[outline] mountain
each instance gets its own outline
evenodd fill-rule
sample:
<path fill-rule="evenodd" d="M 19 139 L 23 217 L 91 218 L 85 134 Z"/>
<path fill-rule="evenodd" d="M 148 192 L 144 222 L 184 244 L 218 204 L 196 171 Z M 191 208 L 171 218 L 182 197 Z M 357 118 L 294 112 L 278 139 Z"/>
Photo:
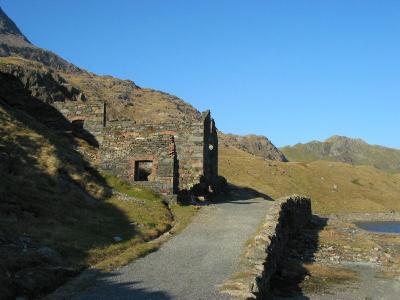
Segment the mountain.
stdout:
<path fill-rule="evenodd" d="M 318 141 L 314 141 L 304 144 L 297 144 L 293 146 L 287 146 L 280 149 L 290 161 L 299 161 L 308 162 L 320 160 L 336 161 L 348 163 L 356 165 L 365 165 L 372 166 L 379 169 L 391 172 L 400 172 L 400 150 L 376 145 L 371 145 L 360 139 L 355 139 L 342 136 L 333 136 L 322 142 Z"/>
<path fill-rule="evenodd" d="M 153 250 L 146 242 L 158 236 L 180 221 L 188 222 L 191 206 L 176 206 L 175 219 L 157 196 L 149 191 L 131 187 L 107 174 L 100 173 L 96 168 L 97 150 L 84 139 L 66 130 L 58 130 L 57 126 L 48 126 L 43 120 L 51 121 L 61 127 L 68 121 L 49 104 L 58 101 L 73 101 L 78 102 L 102 100 L 107 102 L 108 117 L 112 119 L 132 119 L 138 122 L 192 121 L 201 115 L 194 107 L 175 96 L 159 91 L 140 87 L 132 81 L 97 75 L 81 69 L 53 53 L 33 45 L 23 34 L 12 20 L 0 9 L 0 178 L 0 299 L 40 298 L 83 269 L 91 266 L 97 269 L 111 268 L 125 264 L 137 257 Z M 253 188 L 274 198 L 289 194 L 300 193 L 312 196 L 316 212 L 379 211 L 399 210 L 400 174 L 388 174 L 370 167 L 356 167 L 348 164 L 323 162 L 303 163 L 287 162 L 285 157 L 266 137 L 226 135 L 220 132 L 219 164 L 220 172 L 233 184 Z"/>
<path fill-rule="evenodd" d="M 219 134 L 219 143 L 224 146 L 231 146 L 257 156 L 261 157 L 265 159 L 286 162 L 287 160 L 283 153 L 275 147 L 269 139 L 264 136 L 252 135 L 247 135 L 243 136 L 230 134 L 225 134 L 221 132 Z"/>

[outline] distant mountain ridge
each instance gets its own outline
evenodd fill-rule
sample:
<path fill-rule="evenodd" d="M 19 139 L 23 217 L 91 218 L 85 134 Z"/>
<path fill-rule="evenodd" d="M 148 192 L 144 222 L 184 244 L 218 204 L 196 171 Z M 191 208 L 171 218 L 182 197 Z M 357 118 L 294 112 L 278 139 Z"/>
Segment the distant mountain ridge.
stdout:
<path fill-rule="evenodd" d="M 376 145 L 371 145 L 361 139 L 358 139 L 335 135 L 322 142 L 318 141 L 314 141 L 303 144 L 297 144 L 293 146 L 288 146 L 280 148 L 280 149 L 290 161 L 299 161 L 308 162 L 321 160 L 336 161 L 348 163 L 356 165 L 368 165 L 383 170 L 391 172 L 400 172 L 400 150 Z"/>

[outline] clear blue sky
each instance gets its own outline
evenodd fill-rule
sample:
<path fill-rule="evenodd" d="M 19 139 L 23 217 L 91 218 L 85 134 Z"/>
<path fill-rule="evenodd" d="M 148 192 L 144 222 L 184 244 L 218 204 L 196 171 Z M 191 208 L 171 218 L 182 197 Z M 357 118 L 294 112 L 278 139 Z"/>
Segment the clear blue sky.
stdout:
<path fill-rule="evenodd" d="M 317 139 L 324 139 L 334 134 L 362 138 L 371 143 L 400 148 L 400 0 L 325 0 L 225 1 L 213 0 L 203 1 L 143 0 L 139 1 L 63 0 L 0 0 L 1 6 L 33 43 L 53 51 L 79 66 L 94 72 L 133 80 L 139 85 L 169 92 L 186 100 L 200 110 L 210 108 L 220 130 L 240 134 L 253 133 L 266 135 L 278 146 Z"/>

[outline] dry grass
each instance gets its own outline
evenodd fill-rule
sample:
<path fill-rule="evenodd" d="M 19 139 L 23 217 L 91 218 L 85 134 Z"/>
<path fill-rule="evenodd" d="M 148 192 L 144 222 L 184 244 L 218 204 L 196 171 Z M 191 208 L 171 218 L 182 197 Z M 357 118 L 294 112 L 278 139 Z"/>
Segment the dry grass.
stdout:
<path fill-rule="evenodd" d="M 341 222 L 340 223 L 336 223 L 332 224 L 328 224 L 323 230 L 319 232 L 319 240 L 321 245 L 328 246 L 332 246 L 336 249 L 342 249 L 345 247 L 354 251 L 370 251 L 376 247 L 377 243 L 373 239 L 369 238 L 368 234 L 363 232 L 356 231 L 354 235 L 347 232 L 342 231 L 343 228 L 349 228 L 356 227 L 354 224 Z"/>
<path fill-rule="evenodd" d="M 0 64 L 4 65 L 8 65 L 7 64 L 20 66 L 25 68 L 29 68 L 39 70 L 44 70 L 49 69 L 44 66 L 44 65 L 40 63 L 35 61 L 29 60 L 19 57 L 14 57 L 10 56 L 12 57 L 0 57 Z"/>
<path fill-rule="evenodd" d="M 122 80 L 108 76 L 99 76 L 83 73 L 78 75 L 62 74 L 71 84 L 82 90 L 89 100 L 103 100 L 108 104 L 108 110 L 107 112 L 109 120 L 118 119 L 129 119 L 134 120 L 139 123 L 156 123 L 173 122 L 177 120 L 194 120 L 200 116 L 199 112 L 192 106 L 175 96 L 160 91 L 144 88 L 139 88 L 132 82 L 128 80 Z"/>
<path fill-rule="evenodd" d="M 375 277 L 381 279 L 388 279 L 399 278 L 400 280 L 400 269 L 396 269 L 398 270 L 379 270 L 379 271 L 375 273 Z"/>
<path fill-rule="evenodd" d="M 302 194 L 311 197 L 314 212 L 322 214 L 356 212 L 386 212 L 392 210 L 400 211 L 400 176 L 396 174 L 389 174 L 370 167 L 362 166 L 354 166 L 342 163 L 324 161 L 308 163 L 296 163 L 292 162 L 286 163 L 265 160 L 232 147 L 219 147 L 219 168 L 220 174 L 226 177 L 233 184 L 252 188 L 268 195 L 275 199 L 289 194 Z"/>
<path fill-rule="evenodd" d="M 348 283 L 355 282 L 359 280 L 359 274 L 352 270 L 341 267 L 335 267 L 322 265 L 317 263 L 311 264 L 305 264 L 304 267 L 307 271 L 309 275 L 308 275 L 307 279 L 302 282 L 301 285 L 302 290 L 311 293 L 317 293 L 326 292 L 338 285 L 342 285 Z"/>

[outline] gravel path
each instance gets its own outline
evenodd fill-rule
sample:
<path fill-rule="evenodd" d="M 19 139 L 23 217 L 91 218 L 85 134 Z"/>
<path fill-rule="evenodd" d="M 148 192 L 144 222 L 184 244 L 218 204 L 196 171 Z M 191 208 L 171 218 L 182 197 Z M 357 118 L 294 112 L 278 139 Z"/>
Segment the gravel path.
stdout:
<path fill-rule="evenodd" d="M 253 234 L 264 217 L 271 202 L 262 198 L 247 199 L 244 194 L 242 200 L 238 200 L 211 205 L 202 209 L 192 222 L 184 231 L 167 242 L 157 251 L 148 255 L 121 269 L 97 279 L 93 287 L 74 298 L 75 299 L 203 299 L 230 299 L 227 295 L 219 294 L 216 285 L 220 284 L 236 270 L 245 243 Z"/>

